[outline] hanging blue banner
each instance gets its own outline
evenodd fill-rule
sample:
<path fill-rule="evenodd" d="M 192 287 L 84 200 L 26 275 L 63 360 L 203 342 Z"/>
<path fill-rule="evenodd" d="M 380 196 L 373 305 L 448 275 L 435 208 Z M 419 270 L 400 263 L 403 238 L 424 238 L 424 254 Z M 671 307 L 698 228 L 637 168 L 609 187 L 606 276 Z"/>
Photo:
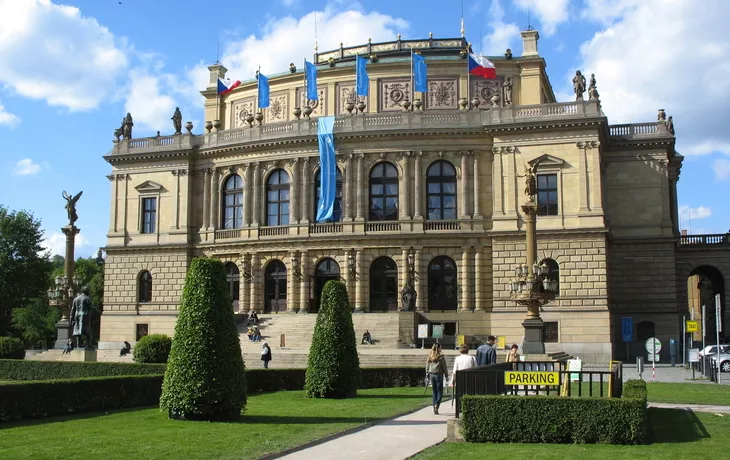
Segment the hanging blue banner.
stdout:
<path fill-rule="evenodd" d="M 318 100 L 317 81 L 317 70 L 315 65 L 305 60 L 306 87 L 307 100 Z"/>
<path fill-rule="evenodd" d="M 318 222 L 325 221 L 332 218 L 336 194 L 336 176 L 337 170 L 335 157 L 335 153 L 333 131 L 335 116 L 329 116 L 327 117 L 319 117 L 317 121 L 318 143 L 320 158 L 320 187 L 321 193 L 318 203 L 316 221 Z"/>
<path fill-rule="evenodd" d="M 418 54 L 412 54 L 413 62 L 414 88 L 416 92 L 427 92 L 427 65 L 424 57 Z"/>
<path fill-rule="evenodd" d="M 367 65 L 367 60 L 360 56 L 356 56 L 356 92 L 357 96 L 368 96 L 369 88 L 369 80 L 366 67 Z"/>
<path fill-rule="evenodd" d="M 258 77 L 258 108 L 260 109 L 269 107 L 270 96 L 269 95 L 269 83 L 268 78 L 259 72 Z"/>

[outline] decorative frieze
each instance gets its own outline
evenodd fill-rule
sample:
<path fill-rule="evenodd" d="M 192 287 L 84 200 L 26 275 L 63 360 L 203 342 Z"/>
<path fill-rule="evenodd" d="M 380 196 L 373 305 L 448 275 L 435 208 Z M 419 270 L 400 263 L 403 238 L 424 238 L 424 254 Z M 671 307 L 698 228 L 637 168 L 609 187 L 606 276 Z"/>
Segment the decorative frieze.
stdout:
<path fill-rule="evenodd" d="M 428 79 L 428 92 L 426 96 L 426 108 L 430 110 L 454 110 L 458 109 L 458 101 L 459 97 L 458 86 L 458 81 L 456 77 L 451 78 Z"/>
<path fill-rule="evenodd" d="M 327 116 L 327 86 L 321 86 L 317 88 L 319 100 L 306 100 L 306 91 L 301 87 L 296 89 L 296 99 L 298 102 L 297 107 L 303 108 L 308 105 L 312 110 L 310 117 Z"/>
<path fill-rule="evenodd" d="M 404 102 L 413 100 L 411 89 L 411 81 L 408 79 L 384 79 L 379 81 L 379 112 L 398 111 L 402 111 Z"/>
<path fill-rule="evenodd" d="M 487 110 L 493 107 L 500 107 L 503 105 L 502 88 L 504 77 L 499 76 L 495 79 L 485 79 L 471 76 L 470 83 L 471 88 L 470 93 L 470 100 L 475 97 L 479 100 L 479 109 L 483 110 Z"/>
<path fill-rule="evenodd" d="M 246 119 L 248 115 L 254 115 L 255 108 L 254 103 L 254 98 L 246 98 L 233 102 L 233 118 L 230 125 L 234 128 L 242 128 L 247 126 Z"/>
<path fill-rule="evenodd" d="M 271 123 L 284 121 L 288 121 L 289 117 L 289 96 L 288 92 L 273 93 L 270 95 L 270 106 L 263 110 L 266 123 Z"/>
<path fill-rule="evenodd" d="M 346 106 L 348 102 L 352 103 L 356 106 L 361 102 L 367 104 L 367 96 L 356 96 L 355 83 L 356 82 L 336 83 L 335 111 L 337 115 L 347 114 Z M 366 104 L 364 112 L 367 113 L 369 109 Z M 357 110 L 355 107 L 353 113 Z"/>

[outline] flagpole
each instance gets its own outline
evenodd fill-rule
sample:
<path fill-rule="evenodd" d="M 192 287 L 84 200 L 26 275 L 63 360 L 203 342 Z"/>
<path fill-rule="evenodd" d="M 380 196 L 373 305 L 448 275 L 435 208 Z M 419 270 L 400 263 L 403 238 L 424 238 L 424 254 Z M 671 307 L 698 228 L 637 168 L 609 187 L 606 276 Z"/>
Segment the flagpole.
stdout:
<path fill-rule="evenodd" d="M 308 104 L 308 98 L 307 100 L 308 94 L 307 73 L 306 58 L 304 58 L 304 67 L 303 69 L 304 73 L 303 77 L 304 85 L 303 92 L 305 106 L 306 105 Z"/>
<path fill-rule="evenodd" d="M 259 64 L 256 77 L 257 83 L 257 110 L 263 112 L 263 109 L 259 106 L 260 96 L 260 66 Z"/>
<path fill-rule="evenodd" d="M 217 77 L 216 84 L 216 107 L 215 120 L 220 120 L 219 104 L 220 100 L 220 92 L 218 88 L 218 82 L 220 78 L 220 72 L 219 72 Z M 220 66 L 219 55 L 220 46 L 220 42 L 218 41 L 217 47 L 216 64 Z"/>
<path fill-rule="evenodd" d="M 413 48 L 411 45 L 411 93 L 413 101 L 411 101 L 410 110 L 413 110 L 413 104 L 415 100 L 415 94 L 414 79 L 413 58 Z"/>

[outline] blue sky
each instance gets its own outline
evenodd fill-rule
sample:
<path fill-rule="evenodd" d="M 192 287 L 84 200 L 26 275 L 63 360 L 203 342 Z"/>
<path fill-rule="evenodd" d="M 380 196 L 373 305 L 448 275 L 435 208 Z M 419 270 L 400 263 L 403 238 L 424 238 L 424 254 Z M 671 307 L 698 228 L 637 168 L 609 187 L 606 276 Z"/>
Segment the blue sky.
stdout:
<path fill-rule="evenodd" d="M 198 92 L 208 83 L 206 66 L 215 61 L 218 42 L 222 60 L 233 79 L 250 79 L 259 64 L 265 73 L 283 72 L 288 64 L 312 55 L 314 40 L 314 10 L 317 14 L 319 50 L 345 45 L 394 39 L 398 33 L 407 38 L 459 36 L 461 9 L 459 1 L 401 0 L 324 1 L 280 0 L 212 3 L 194 0 L 41 0 L 0 0 L 0 205 L 33 211 L 46 229 L 49 247 L 55 254 L 64 251 L 60 227 L 67 223 L 61 191 L 85 191 L 78 205 L 80 234 L 77 255 L 88 256 L 105 244 L 109 221 L 110 167 L 101 156 L 110 150 L 113 131 L 129 110 L 135 118 L 135 137 L 171 131 L 170 117 L 176 105 L 202 132 L 202 99 Z M 730 1 L 705 0 L 698 9 L 694 0 L 485 0 L 464 2 L 466 36 L 477 51 L 500 56 L 508 46 L 518 55 L 522 49 L 519 32 L 526 28 L 528 3 L 532 26 L 540 31 L 539 53 L 546 59 L 552 84 L 560 102 L 571 99 L 570 74 L 580 68 L 586 75 L 595 72 L 604 111 L 612 124 L 655 120 L 658 107 L 674 117 L 679 152 L 685 156 L 678 190 L 683 227 L 694 233 L 722 233 L 730 228 L 727 199 L 730 182 L 730 134 L 724 117 L 730 104 L 730 45 L 723 20 L 730 14 Z"/>

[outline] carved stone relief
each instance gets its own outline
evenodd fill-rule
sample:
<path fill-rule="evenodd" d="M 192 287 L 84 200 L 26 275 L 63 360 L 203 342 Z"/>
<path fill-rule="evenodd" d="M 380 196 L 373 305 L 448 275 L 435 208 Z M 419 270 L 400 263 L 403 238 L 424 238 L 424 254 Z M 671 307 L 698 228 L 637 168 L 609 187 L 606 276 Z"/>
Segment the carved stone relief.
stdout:
<path fill-rule="evenodd" d="M 347 114 L 346 106 L 347 102 L 351 102 L 356 105 L 361 101 L 366 103 L 365 113 L 369 112 L 369 108 L 367 105 L 367 96 L 356 96 L 355 85 L 354 81 L 349 83 L 336 83 L 335 113 L 338 115 Z"/>
<path fill-rule="evenodd" d="M 309 106 L 313 109 L 310 117 L 323 116 L 327 116 L 327 91 L 325 86 L 321 87 L 318 87 L 318 100 L 309 101 Z M 304 108 L 307 103 L 306 98 L 306 91 L 302 88 L 296 88 L 296 95 L 298 103 L 297 107 Z"/>
<path fill-rule="evenodd" d="M 390 80 L 379 80 L 379 112 L 398 111 L 402 111 L 403 107 L 402 104 L 407 100 L 411 102 L 413 101 L 411 90 L 411 83 L 409 79 L 394 79 Z"/>
<path fill-rule="evenodd" d="M 263 110 L 265 117 L 265 122 L 269 123 L 285 121 L 289 120 L 289 114 L 288 93 L 284 92 L 280 93 L 275 93 L 270 95 L 270 106 Z"/>
<path fill-rule="evenodd" d="M 233 119 L 231 125 L 235 128 L 240 128 L 248 126 L 245 120 L 248 114 L 255 115 L 254 98 L 248 98 L 233 102 Z"/>
<path fill-rule="evenodd" d="M 503 106 L 502 86 L 504 78 L 505 77 L 499 76 L 495 79 L 485 79 L 472 76 L 470 78 L 471 84 L 470 99 L 476 96 L 479 98 L 480 104 L 479 109 L 483 110 L 487 110 L 495 106 L 499 107 Z"/>
<path fill-rule="evenodd" d="M 448 109 L 458 110 L 458 87 L 457 78 L 452 78 L 428 79 L 428 92 L 426 96 L 426 108 L 431 110 Z"/>

